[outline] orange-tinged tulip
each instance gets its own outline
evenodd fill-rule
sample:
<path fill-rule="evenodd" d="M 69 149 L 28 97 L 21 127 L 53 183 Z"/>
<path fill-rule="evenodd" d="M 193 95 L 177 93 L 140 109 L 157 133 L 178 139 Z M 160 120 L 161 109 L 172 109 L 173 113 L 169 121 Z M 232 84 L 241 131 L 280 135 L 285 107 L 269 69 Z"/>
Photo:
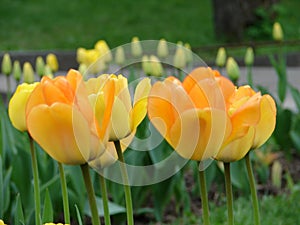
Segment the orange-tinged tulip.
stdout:
<path fill-rule="evenodd" d="M 216 158 L 218 160 L 228 162 L 236 161 L 242 159 L 248 152 L 252 147 L 252 149 L 260 147 L 271 135 L 275 128 L 276 118 L 276 108 L 275 103 L 271 96 L 267 95 L 260 96 L 262 95 L 256 92 L 248 86 L 242 86 L 235 90 L 234 94 L 228 99 L 228 112 L 227 135 L 220 151 Z"/>
<path fill-rule="evenodd" d="M 27 130 L 26 121 L 25 110 L 28 98 L 34 89 L 38 84 L 38 82 L 34 82 L 36 83 L 30 84 L 25 83 L 18 85 L 18 86 L 14 94 L 10 100 L 8 108 L 9 117 L 12 123 L 15 128 L 21 131 L 25 131 Z"/>
<path fill-rule="evenodd" d="M 221 145 L 225 134 L 226 116 L 224 96 L 221 89 L 225 89 L 228 91 L 233 88 L 232 83 L 224 78 L 219 78 L 217 73 L 208 68 L 198 68 L 188 75 L 182 83 L 174 77 L 169 77 L 162 82 L 156 82 L 153 86 L 150 92 L 148 106 L 148 113 L 150 120 L 161 134 L 168 142 L 182 157 L 200 161 L 216 156 Z"/>
<path fill-rule="evenodd" d="M 66 164 L 82 164 L 91 159 L 97 157 L 103 153 L 104 146 L 98 134 L 98 130 L 92 108 L 89 102 L 87 92 L 82 77 L 78 71 L 70 70 L 66 76 L 59 76 L 54 79 L 43 77 L 41 81 L 29 97 L 26 108 L 26 115 L 28 131 L 32 137 L 51 157 L 60 162 Z"/>

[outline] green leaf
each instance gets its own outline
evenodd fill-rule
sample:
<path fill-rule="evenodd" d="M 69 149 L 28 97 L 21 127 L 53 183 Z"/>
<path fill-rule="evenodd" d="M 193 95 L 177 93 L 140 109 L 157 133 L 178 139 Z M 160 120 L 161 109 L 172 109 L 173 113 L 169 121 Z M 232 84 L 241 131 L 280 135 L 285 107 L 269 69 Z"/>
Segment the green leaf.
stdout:
<path fill-rule="evenodd" d="M 44 203 L 43 214 L 42 219 L 43 223 L 52 222 L 53 220 L 53 208 L 51 200 L 50 194 L 47 188 L 46 190 Z"/>
<path fill-rule="evenodd" d="M 277 112 L 277 116 L 276 127 L 274 133 L 273 133 L 277 143 L 284 149 L 290 149 L 291 147 L 292 142 L 290 136 L 290 132 L 292 124 L 292 120 L 293 114 L 291 110 L 287 109 L 281 110 L 283 109 L 279 109 Z"/>
<path fill-rule="evenodd" d="M 231 164 L 231 180 L 233 185 L 238 188 L 243 190 L 246 193 L 248 193 L 250 189 L 249 190 L 249 185 L 246 171 L 245 167 L 245 163 L 244 160 L 239 160 L 239 161 L 232 163 Z"/>
<path fill-rule="evenodd" d="M 78 208 L 76 204 L 75 203 L 75 207 L 77 218 L 77 220 L 79 225 L 83 225 L 82 220 L 79 209 Z"/>
<path fill-rule="evenodd" d="M 24 215 L 21 201 L 20 194 L 18 194 L 16 198 L 15 212 L 14 215 L 15 219 L 14 224 L 17 225 L 21 224 L 25 224 Z"/>
<path fill-rule="evenodd" d="M 298 115 L 293 121 L 292 130 L 290 132 L 290 137 L 293 143 L 295 148 L 299 151 L 300 151 L 300 115 Z"/>
<path fill-rule="evenodd" d="M 108 204 L 110 215 L 113 215 L 121 213 L 125 213 L 126 211 L 126 209 L 124 207 L 117 204 L 109 201 Z M 97 203 L 98 212 L 99 216 L 104 216 L 104 214 L 102 198 L 96 196 L 96 205 Z M 84 214 L 90 216 L 91 218 L 91 215 L 90 208 L 88 203 L 87 201 L 84 210 Z"/>
<path fill-rule="evenodd" d="M 298 109 L 299 112 L 300 110 L 300 94 L 299 90 L 291 85 L 290 86 L 290 90 L 295 103 Z"/>
<path fill-rule="evenodd" d="M 12 172 L 12 167 L 10 167 L 6 172 L 6 174 L 4 178 L 3 187 L 4 198 L 3 199 L 3 210 L 5 213 L 8 209 L 10 204 L 10 180 Z"/>
<path fill-rule="evenodd" d="M 0 195 L 1 199 L 0 204 L 0 218 L 3 218 L 3 213 L 4 215 L 3 208 L 3 203 L 2 199 L 4 199 L 4 194 L 3 179 L 3 173 L 2 158 L 0 154 Z"/>

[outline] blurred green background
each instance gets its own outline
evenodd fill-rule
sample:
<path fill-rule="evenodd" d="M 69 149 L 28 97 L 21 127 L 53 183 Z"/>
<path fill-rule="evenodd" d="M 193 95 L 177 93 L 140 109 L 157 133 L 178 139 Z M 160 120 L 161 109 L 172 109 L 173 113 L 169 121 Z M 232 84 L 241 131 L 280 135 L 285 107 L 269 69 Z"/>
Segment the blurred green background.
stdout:
<path fill-rule="evenodd" d="M 83 1 L 53 0 L 49 1 L 43 0 L 0 0 L 0 46 L 1 51 L 16 50 L 47 50 L 51 49 L 64 50 L 73 50 L 80 46 L 88 48 L 92 48 L 96 41 L 100 39 L 105 39 L 111 48 L 130 42 L 133 36 L 137 36 L 142 40 L 164 38 L 171 42 L 183 41 L 188 42 L 194 47 L 218 44 L 238 40 L 228 40 L 217 38 L 214 31 L 213 0 L 192 0 L 136 1 L 129 0 L 109 1 Z M 300 39 L 300 16 L 299 12 L 300 0 L 282 0 L 267 9 L 259 8 L 254 13 L 261 19 L 244 30 L 241 41 L 254 41 L 271 40 L 272 25 L 275 20 L 281 22 L 285 35 L 285 40 Z"/>

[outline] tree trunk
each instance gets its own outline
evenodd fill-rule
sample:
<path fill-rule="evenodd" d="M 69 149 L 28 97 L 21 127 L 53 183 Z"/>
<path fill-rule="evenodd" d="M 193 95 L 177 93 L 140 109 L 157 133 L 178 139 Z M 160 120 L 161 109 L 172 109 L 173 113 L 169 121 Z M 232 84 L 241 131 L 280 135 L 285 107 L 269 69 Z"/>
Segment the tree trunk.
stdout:
<path fill-rule="evenodd" d="M 227 41 L 237 41 L 242 39 L 243 33 L 246 27 L 251 24 L 254 24 L 258 18 L 257 17 L 255 12 L 258 7 L 263 7 L 267 9 L 274 3 L 278 2 L 278 0 L 213 0 L 214 19 L 215 31 L 217 38 L 225 39 Z"/>

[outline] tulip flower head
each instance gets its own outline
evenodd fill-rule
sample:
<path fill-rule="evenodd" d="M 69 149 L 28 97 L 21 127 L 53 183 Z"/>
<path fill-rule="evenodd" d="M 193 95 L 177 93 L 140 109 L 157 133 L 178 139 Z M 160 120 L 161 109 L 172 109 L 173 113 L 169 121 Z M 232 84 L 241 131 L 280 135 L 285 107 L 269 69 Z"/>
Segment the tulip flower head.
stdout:
<path fill-rule="evenodd" d="M 131 47 L 131 51 L 133 56 L 137 58 L 140 57 L 141 57 L 143 49 L 142 51 L 142 47 L 138 37 L 134 37 L 132 38 Z"/>
<path fill-rule="evenodd" d="M 6 225 L 3 220 L 0 220 L 0 225 Z"/>
<path fill-rule="evenodd" d="M 13 64 L 13 76 L 17 82 L 18 83 L 20 81 L 22 72 L 20 64 L 21 63 L 17 60 L 15 60 Z"/>
<path fill-rule="evenodd" d="M 163 81 L 156 82 L 153 86 L 150 93 L 148 103 L 148 115 L 150 120 L 159 132 L 178 153 L 184 158 L 201 161 L 215 156 L 218 152 L 223 140 L 225 132 L 226 117 L 225 110 L 225 104 L 222 89 L 230 89 L 234 88 L 231 82 L 225 78 L 217 77 L 217 73 L 208 68 L 201 67 L 196 69 L 189 74 L 182 83 L 177 79 L 173 77 L 169 77 Z"/>
<path fill-rule="evenodd" d="M 92 106 L 93 106 L 97 121 L 100 128 L 100 137 L 107 138 L 110 142 L 107 144 L 105 153 L 97 159 L 91 162 L 90 165 L 95 168 L 108 166 L 117 160 L 117 156 L 113 141 L 119 140 L 123 146 L 123 152 L 133 139 L 137 127 L 145 117 L 147 109 L 147 97 L 151 87 L 150 80 L 151 79 L 145 78 L 138 83 L 135 89 L 134 97 L 132 102 L 128 86 L 127 79 L 121 75 L 113 75 L 104 74 L 96 78 L 91 78 L 86 83 L 87 88 L 88 86 L 89 98 Z"/>
<path fill-rule="evenodd" d="M 108 45 L 105 40 L 100 40 L 95 44 L 95 48 L 98 52 L 99 50 L 100 57 L 103 57 L 103 60 L 106 62 L 104 63 L 109 63 L 112 59 L 112 54 Z"/>
<path fill-rule="evenodd" d="M 217 65 L 215 66 L 221 67 L 221 68 L 225 66 L 226 60 L 226 51 L 224 47 L 220 47 L 218 50 L 215 63 Z"/>
<path fill-rule="evenodd" d="M 226 136 L 222 145 L 221 149 L 215 159 L 225 162 L 230 162 L 240 160 L 247 154 L 250 149 L 254 149 L 260 147 L 271 135 L 275 128 L 276 118 L 276 107 L 274 101 L 270 95 L 261 95 L 260 92 L 257 93 L 248 86 L 242 86 L 235 90 L 228 100 L 227 111 L 228 118 L 226 132 Z"/>
<path fill-rule="evenodd" d="M 19 84 L 9 103 L 8 108 L 9 117 L 11 121 L 13 126 L 20 131 L 25 131 L 27 130 L 26 119 L 25 111 L 27 102 L 30 95 L 35 88 L 38 84 L 38 82 L 36 82 L 31 84 L 25 83 Z"/>
<path fill-rule="evenodd" d="M 39 55 L 36 59 L 35 68 L 37 74 L 41 77 L 44 75 L 45 67 L 45 63 L 42 57 L 40 56 Z"/>
<path fill-rule="evenodd" d="M 164 39 L 160 39 L 159 44 L 158 42 L 157 53 L 158 57 L 162 58 L 164 59 L 165 57 L 166 59 L 169 54 L 168 46 L 166 40 Z"/>
<path fill-rule="evenodd" d="M 104 147 L 102 140 L 99 138 L 97 125 L 93 111 L 89 103 L 87 92 L 80 73 L 74 70 L 70 70 L 66 76 L 59 76 L 53 79 L 47 77 L 43 77 L 40 83 L 36 87 L 29 97 L 26 108 L 26 120 L 28 130 L 31 136 L 51 157 L 60 162 L 66 164 L 83 164 L 92 158 L 97 157 L 103 153 Z"/>
<path fill-rule="evenodd" d="M 284 37 L 283 31 L 281 26 L 279 22 L 275 22 L 273 25 L 272 36 L 273 34 L 273 39 L 276 41 L 283 41 Z"/>
<path fill-rule="evenodd" d="M 52 53 L 49 53 L 46 57 L 46 64 L 49 65 L 53 73 L 57 72 L 59 67 L 58 61 L 56 55 Z"/>
<path fill-rule="evenodd" d="M 3 56 L 2 63 L 2 73 L 6 75 L 7 76 L 9 76 L 11 73 L 12 69 L 12 65 L 10 55 L 7 53 L 6 52 Z"/>
<path fill-rule="evenodd" d="M 33 83 L 35 79 L 34 75 L 34 71 L 31 64 L 29 62 L 25 62 L 23 66 L 23 79 L 25 83 Z"/>

